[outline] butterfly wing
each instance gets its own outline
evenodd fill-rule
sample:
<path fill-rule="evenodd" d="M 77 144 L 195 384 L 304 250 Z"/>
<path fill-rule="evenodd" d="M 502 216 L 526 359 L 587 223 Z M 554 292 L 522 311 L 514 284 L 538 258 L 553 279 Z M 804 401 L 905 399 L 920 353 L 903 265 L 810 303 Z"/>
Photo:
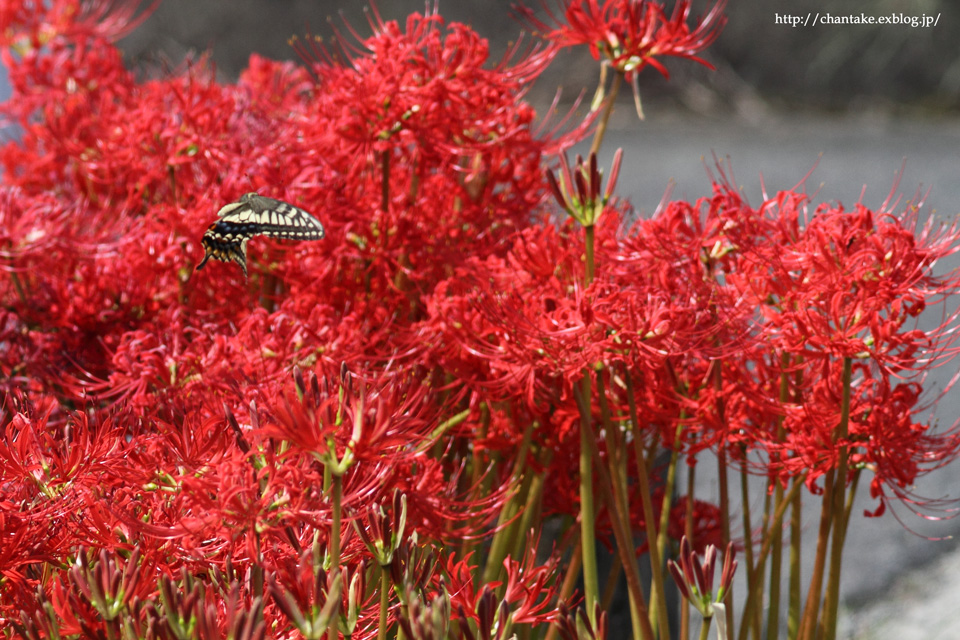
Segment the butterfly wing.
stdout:
<path fill-rule="evenodd" d="M 209 226 L 202 239 L 205 255 L 196 270 L 201 269 L 210 258 L 225 262 L 236 262 L 247 277 L 246 259 L 246 247 L 250 238 L 257 235 L 294 240 L 318 240 L 324 238 L 324 229 L 320 222 L 309 213 L 288 203 L 249 192 L 236 201 L 225 206 L 218 213 L 219 219 Z"/>
<path fill-rule="evenodd" d="M 238 222 L 246 222 L 250 220 L 257 225 L 255 233 L 272 237 L 296 240 L 318 240 L 324 238 L 324 228 L 315 217 L 303 210 L 288 203 L 249 192 L 239 199 L 240 208 L 233 210 L 238 216 Z M 221 209 L 221 216 L 225 215 Z"/>
<path fill-rule="evenodd" d="M 228 233 L 224 234 L 217 229 L 218 223 L 213 223 L 202 238 L 202 244 L 205 250 L 205 256 L 195 269 L 199 272 L 210 258 L 224 262 L 234 262 L 238 264 L 246 277 L 248 277 L 246 259 L 246 246 L 250 237 L 235 238 Z"/>

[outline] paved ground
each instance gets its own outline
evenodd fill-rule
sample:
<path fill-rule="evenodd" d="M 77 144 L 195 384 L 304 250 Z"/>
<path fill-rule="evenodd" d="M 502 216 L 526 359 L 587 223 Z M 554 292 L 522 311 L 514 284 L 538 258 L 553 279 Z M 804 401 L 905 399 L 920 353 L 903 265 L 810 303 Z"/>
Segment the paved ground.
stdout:
<path fill-rule="evenodd" d="M 842 619 L 842 637 L 852 640 L 954 640 L 960 636 L 956 615 L 960 594 L 960 550 L 951 542 L 943 545 L 950 550 L 931 558 L 927 564 L 911 569 L 900 575 L 891 583 L 885 583 L 883 593 L 865 603 L 847 608 Z"/>
<path fill-rule="evenodd" d="M 647 214 L 655 209 L 667 185 L 673 180 L 673 196 L 693 199 L 710 193 L 702 158 L 730 157 L 736 179 L 753 205 L 761 202 L 761 175 L 769 193 L 794 186 L 815 164 L 816 168 L 806 184 L 809 193 L 821 186 L 818 200 L 838 200 L 850 206 L 862 196 L 865 204 L 875 208 L 885 199 L 905 159 L 907 165 L 898 190 L 910 199 L 918 187 L 933 187 L 926 205 L 939 218 L 952 221 L 960 210 L 960 122 L 900 121 L 877 116 L 840 119 L 793 117 L 765 118 L 753 125 L 738 121 L 690 121 L 651 111 L 646 122 L 638 122 L 628 107 L 617 112 L 607 141 L 624 146 L 625 156 L 619 191 Z M 954 617 L 960 597 L 960 552 L 951 540 L 935 541 L 926 538 L 946 538 L 960 532 L 960 519 L 927 523 L 901 507 L 896 511 L 914 532 L 910 532 L 890 513 L 881 518 L 867 519 L 858 514 L 873 506 L 866 492 L 869 477 L 861 480 L 862 505 L 855 509 L 848 536 L 842 589 L 845 612 L 840 636 L 860 640 L 960 638 Z M 927 477 L 916 489 L 921 495 L 960 498 L 960 462 Z M 946 425 L 960 418 L 960 388 L 942 401 L 936 415 Z M 938 372 L 932 383 L 942 387 L 956 370 Z M 807 543 L 815 537 L 815 515 L 810 508 Z M 808 563 L 813 550 L 804 549 Z M 608 166 L 612 147 L 606 149 Z"/>

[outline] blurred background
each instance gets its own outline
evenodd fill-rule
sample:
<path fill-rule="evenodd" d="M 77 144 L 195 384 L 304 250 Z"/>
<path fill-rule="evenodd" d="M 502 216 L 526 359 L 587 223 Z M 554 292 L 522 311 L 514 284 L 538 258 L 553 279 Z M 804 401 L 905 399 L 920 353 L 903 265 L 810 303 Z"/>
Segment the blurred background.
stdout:
<path fill-rule="evenodd" d="M 716 70 L 682 59 L 666 59 L 670 80 L 649 67 L 639 78 L 647 120 L 637 120 L 629 87 L 622 91 L 612 122 L 618 140 L 634 141 L 638 146 L 627 150 L 625 167 L 635 179 L 625 186 L 639 212 L 652 212 L 670 184 L 675 196 L 695 198 L 707 194 L 710 184 L 699 158 L 729 157 L 752 202 L 760 197 L 761 172 L 770 191 L 792 187 L 817 165 L 808 185 L 820 188 L 820 199 L 855 203 L 866 185 L 864 203 L 876 207 L 884 201 L 904 160 L 907 166 L 899 187 L 911 197 L 918 187 L 934 186 L 928 208 L 943 205 L 945 195 L 959 204 L 945 208 L 950 215 L 960 210 L 960 192 L 944 191 L 960 181 L 956 150 L 960 132 L 960 2 L 934 0 L 732 0 L 725 9 L 728 21 L 719 39 L 703 54 Z M 121 43 L 133 66 L 159 74 L 207 51 L 221 80 L 235 79 L 253 52 L 275 59 L 299 59 L 289 43 L 291 36 L 319 35 L 326 45 L 334 45 L 333 33 L 350 24 L 363 38 L 369 34 L 367 1 L 343 0 L 162 0 L 154 13 Z M 490 41 L 493 62 L 524 32 L 512 9 L 516 0 L 440 0 L 439 12 L 446 20 L 467 23 Z M 584 48 L 565 49 L 530 91 L 529 100 L 543 113 L 561 87 L 563 103 L 569 105 L 583 92 L 588 102 L 597 86 L 598 66 Z M 834 16 L 938 16 L 937 27 L 841 24 L 791 27 L 784 18 L 828 12 Z M 435 0 L 376 0 L 377 9 L 383 20 L 399 20 L 435 4 Z M 542 17 L 548 7 L 559 15 L 558 0 L 525 0 Z M 714 2 L 692 0 L 692 16 L 704 15 Z M 666 162 L 665 152 L 677 158 Z"/>
<path fill-rule="evenodd" d="M 935 114 L 956 113 L 960 102 L 960 4 L 947 0 L 734 0 L 727 5 L 728 26 L 704 56 L 717 67 L 716 73 L 679 59 L 668 63 L 674 78 L 669 82 L 649 70 L 642 78 L 644 97 L 665 109 L 676 108 L 703 115 L 751 117 L 764 108 L 782 110 L 873 111 Z M 295 59 L 294 53 L 287 43 L 289 36 L 311 33 L 330 39 L 329 19 L 342 28 L 344 19 L 365 35 L 365 1 L 338 0 L 163 0 L 153 15 L 122 44 L 136 62 L 181 61 L 190 54 L 210 50 L 220 76 L 235 78 L 253 50 L 274 59 Z M 438 10 L 447 20 L 467 23 L 490 41 L 495 58 L 520 35 L 523 26 L 511 16 L 515 0 L 441 0 Z M 936 28 L 916 28 L 900 25 L 828 25 L 800 28 L 776 23 L 777 16 L 828 12 L 834 15 L 941 15 Z M 596 67 L 582 56 L 565 55 L 537 86 L 536 97 L 549 100 L 560 83 L 574 96 L 581 86 L 593 89 Z M 410 12 L 423 12 L 428 0 L 378 0 L 376 4 L 383 19 L 403 20 Z M 557 10 L 556 0 L 526 0 L 527 5 L 543 14 L 543 5 Z M 702 15 L 709 5 L 705 0 L 693 0 L 693 15 Z"/>
<path fill-rule="evenodd" d="M 804 185 L 817 201 L 858 202 L 877 208 L 893 189 L 907 200 L 930 189 L 924 210 L 950 223 L 960 211 L 960 2 L 942 0 L 732 0 L 726 8 L 728 23 L 717 41 L 704 55 L 717 70 L 679 59 L 667 61 L 671 80 L 648 68 L 640 77 L 646 120 L 638 121 L 629 89 L 625 90 L 612 120 L 601 162 L 607 166 L 615 144 L 624 146 L 625 158 L 618 191 L 632 202 L 641 215 L 650 215 L 668 189 L 677 197 L 694 199 L 711 193 L 707 171 L 716 157 L 732 166 L 736 182 L 755 206 L 767 192 L 791 188 L 810 174 Z M 849 532 L 843 588 L 846 609 L 842 638 L 957 638 L 952 615 L 960 588 L 960 558 L 953 540 L 930 541 L 960 533 L 960 521 L 924 521 L 904 505 L 875 520 L 854 516 Z M 253 51 L 274 59 L 298 59 L 287 40 L 293 35 L 319 34 L 330 45 L 333 25 L 342 32 L 346 20 L 363 37 L 369 34 L 363 2 L 320 0 L 163 0 L 153 15 L 121 43 L 132 64 L 148 75 L 162 73 L 208 50 L 221 81 L 235 80 Z M 494 61 L 519 37 L 523 27 L 512 16 L 510 0 L 443 0 L 438 10 L 447 20 L 467 23 L 490 41 Z M 564 51 L 530 92 L 529 100 L 543 112 L 560 86 L 568 106 L 584 91 L 588 101 L 596 87 L 598 66 L 585 51 Z M 937 16 L 936 27 L 844 24 L 790 27 L 784 18 L 829 12 L 832 16 Z M 927 497 L 960 497 L 960 463 L 928 477 L 915 491 Z M 400 20 L 427 7 L 422 0 L 377 0 L 383 20 Z M 956 392 L 941 402 L 932 418 L 946 429 L 960 416 Z M 934 394 L 944 389 L 957 367 L 951 364 L 928 383 Z M 543 2 L 556 11 L 554 0 L 527 0 L 543 16 Z M 855 513 L 877 506 L 864 492 Z M 692 15 L 702 15 L 710 4 L 694 0 Z M 809 522 L 807 539 L 813 541 L 815 522 Z"/>

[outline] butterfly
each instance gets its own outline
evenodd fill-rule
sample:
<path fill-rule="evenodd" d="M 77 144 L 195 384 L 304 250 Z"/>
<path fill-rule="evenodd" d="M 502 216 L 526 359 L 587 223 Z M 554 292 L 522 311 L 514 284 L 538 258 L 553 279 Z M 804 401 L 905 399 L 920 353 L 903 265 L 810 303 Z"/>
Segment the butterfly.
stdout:
<path fill-rule="evenodd" d="M 238 201 L 222 207 L 218 213 L 219 219 L 208 227 L 201 241 L 206 254 L 195 270 L 200 270 L 210 258 L 225 262 L 236 262 L 247 278 L 247 260 L 246 247 L 250 238 L 257 235 L 294 240 L 318 240 L 324 238 L 324 227 L 315 217 L 303 210 L 288 203 L 253 193 L 246 193 Z"/>

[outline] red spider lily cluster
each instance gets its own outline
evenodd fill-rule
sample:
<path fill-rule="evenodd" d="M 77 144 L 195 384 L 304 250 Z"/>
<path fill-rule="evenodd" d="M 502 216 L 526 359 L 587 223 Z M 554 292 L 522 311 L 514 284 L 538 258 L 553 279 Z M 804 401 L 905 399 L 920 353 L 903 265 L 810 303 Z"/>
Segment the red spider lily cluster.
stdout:
<path fill-rule="evenodd" d="M 920 222 L 915 208 L 811 205 L 799 190 L 783 191 L 753 208 L 721 172 L 707 198 L 666 203 L 650 220 L 636 220 L 615 193 L 621 154 L 605 177 L 594 155 L 571 166 L 560 152 L 589 134 L 595 118 L 565 129 L 545 128 L 523 95 L 561 46 L 588 44 L 630 75 L 663 56 L 695 57 L 719 33 L 723 1 L 691 30 L 688 2 L 677 2 L 672 14 L 655 2 L 570 2 L 564 23 L 537 44 L 490 64 L 486 41 L 464 24 L 447 24 L 436 12 L 411 16 L 404 27 L 372 16 L 370 37 L 340 38 L 337 52 L 300 40 L 304 66 L 253 57 L 236 84 L 219 84 L 204 59 L 146 81 L 126 69 L 113 42 L 146 15 L 130 3 L 54 0 L 7 3 L 0 12 L 0 48 L 15 94 L 2 110 L 20 133 L 0 148 L 0 622 L 6 637 L 215 638 L 371 637 L 508 638 L 514 633 L 603 638 L 608 620 L 590 591 L 573 591 L 581 560 L 588 574 L 592 535 L 620 551 L 645 634 L 667 620 L 646 603 L 632 570 L 637 550 L 663 560 L 686 534 L 685 553 L 767 539 L 785 516 L 771 513 L 763 531 L 730 531 L 729 506 L 674 494 L 678 462 L 692 469 L 701 452 L 715 452 L 722 465 L 768 478 L 770 490 L 788 502 L 804 488 L 831 500 L 868 472 L 877 512 L 893 498 L 914 502 L 908 489 L 919 475 L 956 458 L 960 436 L 929 423 L 922 393 L 925 374 L 955 354 L 956 313 L 947 309 L 931 327 L 927 311 L 960 290 L 960 274 L 935 272 L 935 263 L 960 247 L 960 230 Z M 328 238 L 311 244 L 253 239 L 248 281 L 234 265 L 217 263 L 196 274 L 201 235 L 219 208 L 250 190 L 295 204 L 321 218 Z M 539 534 L 551 520 L 566 525 L 552 546 Z"/>

